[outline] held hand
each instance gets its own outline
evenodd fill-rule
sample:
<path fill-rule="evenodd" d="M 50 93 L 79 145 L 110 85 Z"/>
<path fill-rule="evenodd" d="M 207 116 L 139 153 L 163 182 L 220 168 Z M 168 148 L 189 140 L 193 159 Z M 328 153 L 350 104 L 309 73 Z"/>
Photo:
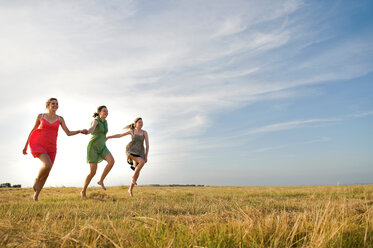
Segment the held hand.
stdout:
<path fill-rule="evenodd" d="M 27 148 L 26 146 L 23 150 L 23 154 L 26 155 L 27 155 Z"/>
<path fill-rule="evenodd" d="M 82 133 L 86 135 L 88 134 L 88 130 L 87 129 L 83 129 L 82 131 L 81 129 L 81 133 Z"/>

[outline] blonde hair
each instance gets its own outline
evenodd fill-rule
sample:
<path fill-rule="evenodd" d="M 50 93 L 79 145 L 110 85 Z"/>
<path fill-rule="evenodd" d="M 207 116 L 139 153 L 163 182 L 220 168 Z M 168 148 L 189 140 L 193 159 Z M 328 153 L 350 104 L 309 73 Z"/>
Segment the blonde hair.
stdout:
<path fill-rule="evenodd" d="M 140 120 L 142 120 L 142 118 L 141 117 L 137 117 L 134 121 L 134 122 L 124 127 L 123 129 L 127 129 L 134 130 L 135 128 L 136 123 Z"/>
<path fill-rule="evenodd" d="M 49 98 L 46 103 L 46 108 L 48 108 L 48 107 L 53 100 L 59 101 L 55 98 Z"/>

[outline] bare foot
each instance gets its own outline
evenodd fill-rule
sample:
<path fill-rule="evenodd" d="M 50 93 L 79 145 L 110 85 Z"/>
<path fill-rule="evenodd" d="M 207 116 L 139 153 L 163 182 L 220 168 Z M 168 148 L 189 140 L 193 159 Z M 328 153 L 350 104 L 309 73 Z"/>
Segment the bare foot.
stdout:
<path fill-rule="evenodd" d="M 106 189 L 106 187 L 105 187 L 103 182 L 101 181 L 97 182 L 97 184 L 99 184 L 105 191 Z"/>
<path fill-rule="evenodd" d="M 82 191 L 80 192 L 81 198 L 86 198 L 86 192 L 85 191 Z"/>
<path fill-rule="evenodd" d="M 38 190 L 39 186 L 39 181 L 36 179 L 35 179 L 33 187 L 34 192 L 36 192 Z"/>
<path fill-rule="evenodd" d="M 38 201 L 38 195 L 36 191 L 33 196 L 32 195 L 32 199 L 35 201 Z"/>
<path fill-rule="evenodd" d="M 128 190 L 128 191 L 131 197 L 133 197 L 133 193 L 131 189 Z"/>

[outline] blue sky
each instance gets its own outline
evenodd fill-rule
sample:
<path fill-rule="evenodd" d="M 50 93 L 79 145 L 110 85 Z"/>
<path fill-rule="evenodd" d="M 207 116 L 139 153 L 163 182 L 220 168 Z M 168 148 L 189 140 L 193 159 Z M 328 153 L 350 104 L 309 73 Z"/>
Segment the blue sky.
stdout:
<path fill-rule="evenodd" d="M 58 97 L 60 105 L 58 114 L 64 117 L 70 130 L 88 128 L 96 107 L 105 103 L 109 110 L 109 134 L 118 133 L 138 115 L 144 118 L 144 127 L 150 134 L 150 149 L 149 160 L 140 177 L 139 184 L 156 184 L 189 183 L 212 185 L 281 185 L 373 183 L 373 97 L 373 22 L 371 1 L 236 1 L 68 1 L 0 1 L 0 74 L 2 90 L 1 107 L 0 181 L 31 186 L 41 163 L 30 155 L 24 157 L 21 152 L 37 114 L 45 111 L 44 104 L 49 97 Z M 46 186 L 81 186 L 89 168 L 85 161 L 88 136 L 67 137 L 60 129 L 56 161 Z M 117 162 L 107 178 L 107 185 L 129 184 L 131 172 L 125 161 L 124 147 L 129 141 L 129 137 L 109 141 L 108 146 Z M 99 174 L 103 169 L 103 162 L 99 167 Z"/>

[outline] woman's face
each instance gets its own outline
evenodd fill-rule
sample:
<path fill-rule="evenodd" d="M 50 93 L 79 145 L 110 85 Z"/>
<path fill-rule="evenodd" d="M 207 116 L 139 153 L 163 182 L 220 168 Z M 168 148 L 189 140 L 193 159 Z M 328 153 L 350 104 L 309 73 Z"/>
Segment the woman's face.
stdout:
<path fill-rule="evenodd" d="M 59 107 L 58 105 L 58 101 L 56 100 L 52 100 L 49 104 L 47 109 L 49 110 L 56 111 L 57 111 L 58 107 Z"/>
<path fill-rule="evenodd" d="M 102 118 L 106 118 L 108 116 L 108 112 L 107 108 L 102 108 L 100 112 L 99 113 L 99 117 Z"/>
<path fill-rule="evenodd" d="M 141 119 L 137 121 L 135 125 L 135 126 L 137 129 L 141 129 L 143 127 L 143 123 L 142 119 Z"/>

